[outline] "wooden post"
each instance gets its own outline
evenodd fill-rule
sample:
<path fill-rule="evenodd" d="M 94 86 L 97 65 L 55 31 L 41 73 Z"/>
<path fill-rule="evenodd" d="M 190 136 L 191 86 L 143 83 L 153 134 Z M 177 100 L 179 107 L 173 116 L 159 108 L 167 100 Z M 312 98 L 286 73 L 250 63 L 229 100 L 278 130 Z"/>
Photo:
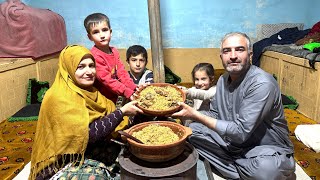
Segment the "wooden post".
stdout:
<path fill-rule="evenodd" d="M 152 62 L 153 66 L 154 82 L 165 82 L 164 61 L 163 51 L 162 42 L 162 33 L 161 29 L 160 12 L 160 5 L 159 0 L 148 0 L 148 6 L 149 22 L 150 34 L 151 44 Z"/>

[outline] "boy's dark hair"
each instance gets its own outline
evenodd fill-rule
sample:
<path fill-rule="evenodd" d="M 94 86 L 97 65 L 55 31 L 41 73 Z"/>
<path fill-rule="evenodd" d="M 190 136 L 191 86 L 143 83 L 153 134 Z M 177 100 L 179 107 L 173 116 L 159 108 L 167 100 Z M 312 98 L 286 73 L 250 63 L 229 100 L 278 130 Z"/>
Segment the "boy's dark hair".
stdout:
<path fill-rule="evenodd" d="M 110 21 L 107 15 L 100 13 L 94 13 L 89 15 L 85 18 L 84 22 L 84 26 L 88 34 L 90 33 L 90 28 L 94 25 L 101 22 L 105 21 L 110 29 L 111 29 Z"/>
<path fill-rule="evenodd" d="M 211 81 L 212 79 L 213 81 L 214 75 L 214 69 L 212 64 L 208 63 L 200 63 L 196 65 L 195 66 L 193 69 L 191 75 L 192 73 L 192 78 L 194 83 L 195 81 L 195 73 L 200 70 L 201 71 L 205 71 L 209 77 Z"/>
<path fill-rule="evenodd" d="M 130 57 L 132 56 L 136 56 L 140 54 L 142 54 L 142 56 L 146 59 L 146 63 L 148 62 L 148 58 L 147 51 L 143 46 L 139 45 L 132 45 L 134 46 L 130 46 L 127 50 L 126 55 L 126 61 L 128 62 Z"/>

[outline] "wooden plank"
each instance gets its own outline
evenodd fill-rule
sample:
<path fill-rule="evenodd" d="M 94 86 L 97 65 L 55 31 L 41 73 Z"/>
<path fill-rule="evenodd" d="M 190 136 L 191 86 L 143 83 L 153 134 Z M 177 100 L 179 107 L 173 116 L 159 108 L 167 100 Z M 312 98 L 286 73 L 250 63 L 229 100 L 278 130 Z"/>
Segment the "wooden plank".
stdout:
<path fill-rule="evenodd" d="M 164 60 L 162 42 L 161 22 L 160 17 L 160 5 L 159 0 L 148 0 L 148 6 L 149 22 L 150 32 L 151 42 L 152 62 L 153 66 L 154 82 L 165 82 L 165 81 Z"/>

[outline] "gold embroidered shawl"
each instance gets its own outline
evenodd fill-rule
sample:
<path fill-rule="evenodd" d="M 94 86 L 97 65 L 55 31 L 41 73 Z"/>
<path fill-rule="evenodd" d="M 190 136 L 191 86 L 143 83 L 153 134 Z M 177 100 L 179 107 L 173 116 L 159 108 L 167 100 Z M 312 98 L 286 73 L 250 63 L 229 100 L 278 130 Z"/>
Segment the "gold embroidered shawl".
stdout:
<path fill-rule="evenodd" d="M 84 47 L 75 45 L 73 46 L 68 46 L 61 51 L 59 58 L 59 65 L 57 74 L 54 82 L 51 88 L 46 93 L 42 103 L 35 136 L 35 140 L 32 151 L 31 164 L 31 173 L 29 179 L 35 179 L 35 177 L 39 172 L 53 163 L 55 163 L 55 168 L 60 168 L 57 162 L 58 158 L 62 158 L 68 155 L 75 157 L 82 157 L 81 162 L 83 162 L 84 153 L 87 146 L 89 135 L 89 124 L 96 119 L 110 113 L 115 110 L 115 106 L 113 102 L 104 97 L 97 89 L 92 88 L 92 91 L 87 91 L 78 87 L 75 82 L 75 72 L 79 63 L 85 55 L 91 55 L 90 51 Z"/>

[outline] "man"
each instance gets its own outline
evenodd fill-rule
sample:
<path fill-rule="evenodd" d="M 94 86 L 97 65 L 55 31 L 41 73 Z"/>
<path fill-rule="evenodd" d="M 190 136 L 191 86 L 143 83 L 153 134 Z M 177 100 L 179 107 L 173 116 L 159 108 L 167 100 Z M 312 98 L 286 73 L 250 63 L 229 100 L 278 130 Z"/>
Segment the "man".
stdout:
<path fill-rule="evenodd" d="M 284 115 L 279 86 L 273 77 L 259 68 L 250 64 L 250 60 L 252 56 L 252 50 L 250 40 L 246 34 L 236 32 L 225 35 L 221 42 L 221 50 L 220 57 L 224 67 L 227 72 L 218 80 L 216 94 L 210 105 L 210 110 L 205 112 L 199 112 L 181 102 L 182 110 L 173 114 L 174 117 L 192 119 L 197 122 L 189 124 L 193 131 L 189 139 L 198 151 L 200 155 L 209 161 L 212 166 L 226 178 L 231 179 L 277 179 L 295 179 L 295 162 L 293 156 L 293 145 L 289 138 L 287 124 Z"/>

